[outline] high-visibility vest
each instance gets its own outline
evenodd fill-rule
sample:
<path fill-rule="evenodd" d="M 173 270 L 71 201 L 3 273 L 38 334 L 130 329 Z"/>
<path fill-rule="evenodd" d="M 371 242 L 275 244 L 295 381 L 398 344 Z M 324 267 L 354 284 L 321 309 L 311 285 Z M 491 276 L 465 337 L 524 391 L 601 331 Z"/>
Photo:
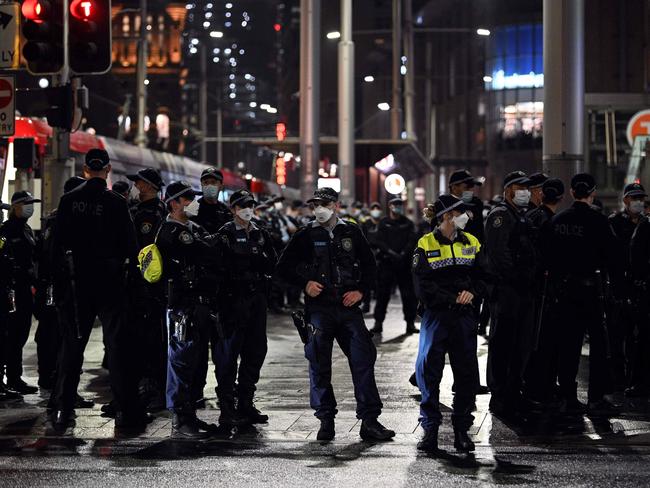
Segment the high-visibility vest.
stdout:
<path fill-rule="evenodd" d="M 429 265 L 433 269 L 439 269 L 452 266 L 474 266 L 477 255 L 481 247 L 480 243 L 476 237 L 466 232 L 462 232 L 468 241 L 456 240 L 452 245 L 446 244 L 441 244 L 435 237 L 433 231 L 419 239 L 417 247 L 422 249 Z"/>

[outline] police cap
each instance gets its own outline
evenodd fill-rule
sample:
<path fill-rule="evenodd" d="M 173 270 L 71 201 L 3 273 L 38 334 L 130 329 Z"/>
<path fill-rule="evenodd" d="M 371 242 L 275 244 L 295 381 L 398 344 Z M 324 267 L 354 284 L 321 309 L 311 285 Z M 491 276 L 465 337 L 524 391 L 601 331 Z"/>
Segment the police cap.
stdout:
<path fill-rule="evenodd" d="M 354 201 L 352 205 L 353 208 L 362 209 L 364 207 L 363 203 L 359 201 Z"/>
<path fill-rule="evenodd" d="M 436 218 L 439 218 L 446 213 L 455 210 L 461 212 L 465 212 L 469 207 L 460 199 L 452 195 L 447 194 L 443 194 L 435 201 L 433 206 Z"/>
<path fill-rule="evenodd" d="M 254 205 L 258 205 L 252 194 L 247 190 L 243 189 L 235 192 L 231 195 L 229 199 L 229 203 L 231 207 L 238 206 L 243 207 L 252 202 Z"/>
<path fill-rule="evenodd" d="M 27 191 L 15 191 L 11 198 L 11 205 L 18 204 L 28 204 L 36 202 L 41 202 L 41 200 L 35 198 Z"/>
<path fill-rule="evenodd" d="M 595 180 L 593 176 L 587 173 L 578 173 L 572 177 L 571 182 L 571 189 L 578 193 L 580 195 L 588 196 L 596 190 L 596 184 Z"/>
<path fill-rule="evenodd" d="M 64 183 L 63 191 L 64 189 L 64 193 L 67 193 L 77 188 L 86 182 L 87 181 L 83 178 L 79 176 L 74 176 L 70 178 Z M 113 185 L 113 189 L 115 186 L 118 182 Z"/>
<path fill-rule="evenodd" d="M 404 203 L 401 197 L 393 197 L 395 198 L 391 198 L 388 202 L 389 205 L 403 205 Z"/>
<path fill-rule="evenodd" d="M 141 180 L 149 184 L 157 190 L 161 190 L 164 185 L 160 172 L 154 168 L 145 168 L 140 170 L 135 174 L 125 175 L 128 179 L 135 182 L 136 181 Z"/>
<path fill-rule="evenodd" d="M 530 186 L 531 182 L 527 175 L 522 171 L 515 171 L 506 175 L 503 182 L 503 188 L 505 189 L 512 185 Z"/>
<path fill-rule="evenodd" d="M 182 196 L 191 200 L 197 195 L 202 195 L 202 192 L 194 190 L 188 182 L 184 181 L 174 181 L 167 186 L 165 194 L 165 203 L 169 203 L 169 202 Z"/>
<path fill-rule="evenodd" d="M 553 178 L 549 178 L 544 182 L 542 186 L 542 190 L 544 198 L 551 200 L 557 200 L 562 197 L 565 191 L 565 187 L 563 182 L 559 179 Z"/>
<path fill-rule="evenodd" d="M 298 199 L 292 201 L 291 206 L 292 209 L 303 208 L 305 205 L 303 201 Z"/>
<path fill-rule="evenodd" d="M 99 171 L 103 169 L 110 163 L 110 159 L 108 153 L 102 149 L 94 148 L 86 153 L 85 158 L 85 165 L 89 168 L 94 171 Z"/>
<path fill-rule="evenodd" d="M 452 173 L 449 179 L 449 186 L 456 184 L 466 183 L 470 186 L 482 186 L 486 178 L 482 177 L 474 178 L 468 170 L 462 169 L 464 170 L 458 170 Z"/>
<path fill-rule="evenodd" d="M 648 196 L 644 188 L 641 184 L 637 183 L 632 183 L 625 186 L 624 191 L 624 197 L 646 197 Z"/>
<path fill-rule="evenodd" d="M 205 178 L 214 178 L 220 181 L 221 182 L 223 182 L 224 178 L 222 171 L 215 167 L 211 167 L 202 171 L 201 175 L 200 176 L 200 180 L 203 180 Z"/>
<path fill-rule="evenodd" d="M 328 187 L 317 189 L 314 193 L 313 197 L 306 202 L 311 203 L 316 201 L 327 202 L 327 203 L 332 202 L 337 202 L 339 197 L 337 192 L 333 189 Z"/>
<path fill-rule="evenodd" d="M 121 180 L 114 183 L 113 184 L 111 189 L 115 192 L 120 194 L 124 194 L 130 191 L 130 186 L 128 182 Z"/>
<path fill-rule="evenodd" d="M 381 204 L 378 202 L 372 202 L 369 208 L 372 209 L 376 209 L 374 208 L 380 209 L 382 208 Z"/>
<path fill-rule="evenodd" d="M 530 184 L 530 188 L 538 188 L 543 186 L 543 185 L 549 178 L 547 175 L 541 172 L 537 172 L 529 176 Z"/>

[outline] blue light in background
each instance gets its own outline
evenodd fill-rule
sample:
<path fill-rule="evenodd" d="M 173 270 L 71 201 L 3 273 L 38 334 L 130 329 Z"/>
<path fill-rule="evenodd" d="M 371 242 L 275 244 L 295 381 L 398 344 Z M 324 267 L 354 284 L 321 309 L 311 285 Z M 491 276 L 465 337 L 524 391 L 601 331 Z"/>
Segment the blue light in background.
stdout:
<path fill-rule="evenodd" d="M 486 73 L 490 73 L 491 81 L 486 81 L 486 90 L 497 90 L 519 88 L 539 88 L 544 86 L 543 63 L 543 30 L 541 22 L 535 24 L 526 24 L 502 26 L 494 29 L 489 48 L 487 59 Z"/>

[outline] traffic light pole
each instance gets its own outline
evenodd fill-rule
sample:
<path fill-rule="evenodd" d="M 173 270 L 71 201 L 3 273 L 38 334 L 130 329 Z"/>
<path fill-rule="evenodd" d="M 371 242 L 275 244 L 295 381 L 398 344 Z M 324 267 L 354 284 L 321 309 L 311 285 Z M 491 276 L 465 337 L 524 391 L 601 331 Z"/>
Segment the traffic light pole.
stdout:
<path fill-rule="evenodd" d="M 74 173 L 74 161 L 70 159 L 70 131 L 59 127 L 53 127 L 51 157 L 46 160 L 43 182 L 43 214 L 49 212 L 58 206 L 58 202 L 63 192 L 63 186 L 66 179 Z M 60 73 L 52 76 L 52 86 L 66 86 L 70 82 L 69 51 L 68 35 L 69 31 L 69 0 L 63 0 L 63 67 Z"/>
<path fill-rule="evenodd" d="M 355 136 L 354 131 L 355 121 L 354 84 L 354 68 L 355 64 L 354 51 L 354 44 L 352 40 L 352 0 L 341 0 L 341 37 L 338 48 L 338 57 L 339 99 L 338 110 L 339 158 L 341 185 L 341 199 L 351 204 L 355 197 Z"/>

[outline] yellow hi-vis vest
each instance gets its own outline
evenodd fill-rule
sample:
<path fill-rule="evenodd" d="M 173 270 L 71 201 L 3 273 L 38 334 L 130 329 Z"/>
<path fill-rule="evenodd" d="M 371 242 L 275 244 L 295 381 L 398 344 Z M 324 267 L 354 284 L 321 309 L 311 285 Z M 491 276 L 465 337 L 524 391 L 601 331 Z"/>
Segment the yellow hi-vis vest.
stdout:
<path fill-rule="evenodd" d="M 419 239 L 417 247 L 423 250 L 426 259 L 430 268 L 435 270 L 451 266 L 474 266 L 477 253 L 480 251 L 481 245 L 477 238 L 467 232 L 463 232 L 468 242 L 455 241 L 452 245 L 446 244 L 441 244 L 435 237 L 433 231 Z"/>

